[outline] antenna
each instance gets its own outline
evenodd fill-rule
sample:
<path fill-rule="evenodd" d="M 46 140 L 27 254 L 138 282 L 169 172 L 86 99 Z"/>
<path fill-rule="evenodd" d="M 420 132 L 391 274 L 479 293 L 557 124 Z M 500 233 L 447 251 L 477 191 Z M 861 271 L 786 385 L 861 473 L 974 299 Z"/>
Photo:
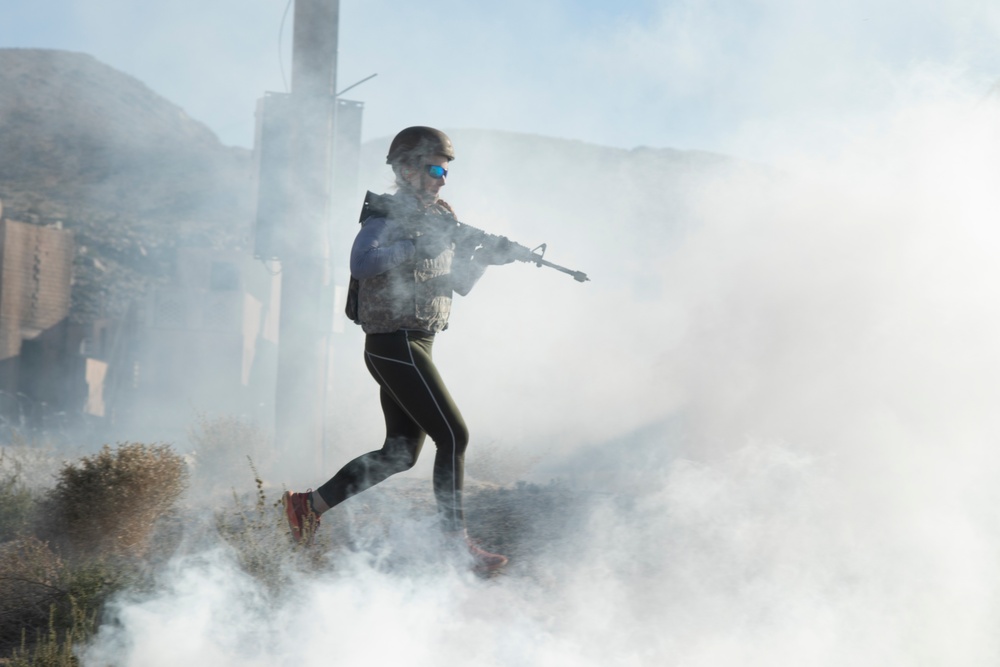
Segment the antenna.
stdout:
<path fill-rule="evenodd" d="M 335 97 L 339 97 L 348 91 L 360 85 L 377 76 L 377 73 L 373 73 L 367 77 L 336 93 Z"/>

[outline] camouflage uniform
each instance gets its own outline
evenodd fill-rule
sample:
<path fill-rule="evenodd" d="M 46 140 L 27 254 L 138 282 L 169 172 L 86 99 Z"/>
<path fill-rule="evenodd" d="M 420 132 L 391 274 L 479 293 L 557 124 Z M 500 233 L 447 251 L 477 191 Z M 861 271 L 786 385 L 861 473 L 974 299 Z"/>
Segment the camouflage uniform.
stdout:
<path fill-rule="evenodd" d="M 420 209 L 403 195 L 381 198 L 381 206 L 389 210 L 372 210 L 372 216 L 365 221 L 352 250 L 351 263 L 352 274 L 359 278 L 359 319 L 365 333 L 389 333 L 400 330 L 417 330 L 435 334 L 447 328 L 453 293 L 466 295 L 482 275 L 486 268 L 471 260 L 471 253 L 456 254 L 455 244 L 436 235 L 427 220 L 428 216 L 452 212 L 447 204 L 441 201 L 426 209 Z"/>

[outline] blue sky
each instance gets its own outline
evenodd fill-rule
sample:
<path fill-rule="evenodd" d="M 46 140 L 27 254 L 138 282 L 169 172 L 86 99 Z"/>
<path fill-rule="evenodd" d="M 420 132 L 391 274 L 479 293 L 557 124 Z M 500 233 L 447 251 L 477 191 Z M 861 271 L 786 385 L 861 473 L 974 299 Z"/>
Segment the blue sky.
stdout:
<path fill-rule="evenodd" d="M 762 160 L 788 149 L 825 150 L 849 138 L 858 126 L 880 122 L 917 97 L 944 94 L 984 94 L 1000 77 L 1000 4 L 981 0 L 956 0 L 946 3 L 881 0 L 833 3 L 796 0 L 628 0 L 612 3 L 589 0 L 511 0 L 495 3 L 443 0 L 429 5 L 388 0 L 341 0 L 339 88 L 377 72 L 377 77 L 347 95 L 366 102 L 365 138 L 382 137 L 413 123 L 520 131 L 628 148 L 640 145 L 711 150 Z M 254 102 L 264 91 L 283 91 L 290 67 L 291 11 L 281 33 L 287 0 L 174 0 L 155 4 L 116 0 L 0 0 L 0 46 L 79 50 L 136 77 L 215 131 L 226 144 L 252 145 Z"/>

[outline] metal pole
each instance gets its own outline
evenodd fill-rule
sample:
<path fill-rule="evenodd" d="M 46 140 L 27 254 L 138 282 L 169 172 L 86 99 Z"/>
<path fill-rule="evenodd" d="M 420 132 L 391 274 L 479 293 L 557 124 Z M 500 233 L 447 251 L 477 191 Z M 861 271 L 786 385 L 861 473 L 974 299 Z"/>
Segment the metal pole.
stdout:
<path fill-rule="evenodd" d="M 293 186 L 286 218 L 287 241 L 281 256 L 281 294 L 275 412 L 276 444 L 283 453 L 301 453 L 303 458 L 288 462 L 293 469 L 302 470 L 301 461 L 322 465 L 325 350 L 332 313 L 324 312 L 324 290 L 328 288 L 326 227 L 329 223 L 331 207 L 330 191 L 339 9 L 339 0 L 295 0 L 292 68 L 291 161 L 288 165 Z"/>

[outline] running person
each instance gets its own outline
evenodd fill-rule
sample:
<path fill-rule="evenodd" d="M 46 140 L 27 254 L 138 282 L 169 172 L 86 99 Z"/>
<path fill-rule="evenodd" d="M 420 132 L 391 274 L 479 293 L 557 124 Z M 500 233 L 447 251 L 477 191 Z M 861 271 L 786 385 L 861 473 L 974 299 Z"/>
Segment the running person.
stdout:
<path fill-rule="evenodd" d="M 354 458 L 316 491 L 286 492 L 282 498 L 293 539 L 307 542 L 325 511 L 416 463 L 427 434 L 436 446 L 432 486 L 444 531 L 467 548 L 478 571 L 491 571 L 505 566 L 507 557 L 482 550 L 468 539 L 462 507 L 464 455 L 470 437 L 463 418 L 432 361 L 432 347 L 436 334 L 447 327 L 453 293 L 466 296 L 490 264 L 507 263 L 504 258 L 494 259 L 489 252 L 462 253 L 452 241 L 434 233 L 427 217 L 453 211 L 439 196 L 455 153 L 450 138 L 438 129 L 419 126 L 404 129 L 392 140 L 386 162 L 392 166 L 398 191 L 393 195 L 378 197 L 353 244 L 351 255 L 351 274 L 359 282 L 357 318 L 366 334 L 364 358 L 367 368 L 380 387 L 380 399 L 387 433 L 382 448 Z"/>

